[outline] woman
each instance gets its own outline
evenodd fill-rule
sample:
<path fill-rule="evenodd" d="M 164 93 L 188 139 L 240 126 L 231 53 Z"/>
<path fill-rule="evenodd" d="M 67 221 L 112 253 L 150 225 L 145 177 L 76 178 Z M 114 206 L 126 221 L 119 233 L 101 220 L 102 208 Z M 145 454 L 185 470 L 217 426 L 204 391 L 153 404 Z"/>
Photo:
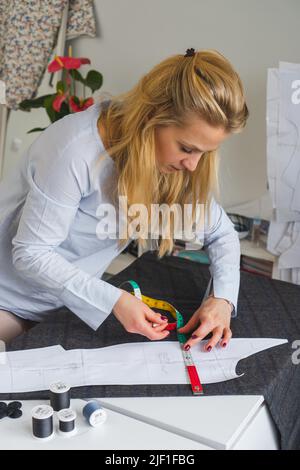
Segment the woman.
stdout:
<path fill-rule="evenodd" d="M 131 240 L 130 236 L 121 237 L 119 224 L 107 232 L 101 223 L 104 205 L 118 209 L 117 196 L 127 197 L 128 208 L 139 202 L 148 209 L 145 219 L 149 219 L 152 204 L 184 204 L 191 201 L 193 222 L 197 203 L 205 204 L 204 244 L 210 257 L 213 291 L 202 303 L 190 320 L 180 331 L 184 333 L 192 333 L 185 346 L 187 350 L 210 333 L 213 333 L 205 348 L 208 352 L 219 342 L 224 347 L 231 338 L 230 321 L 236 308 L 239 285 L 239 270 L 240 254 L 238 237 L 229 218 L 213 197 L 213 191 L 217 190 L 217 150 L 221 143 L 233 133 L 241 132 L 246 123 L 248 113 L 241 80 L 226 58 L 216 51 L 188 49 L 185 55 L 175 55 L 161 62 L 140 79 L 136 86 L 128 92 L 95 104 L 85 111 L 67 116 L 49 126 L 33 143 L 18 166 L 0 186 L 0 340 L 9 341 L 49 315 L 57 308 L 66 306 L 92 328 L 96 330 L 111 311 L 128 332 L 138 333 L 152 340 L 167 338 L 166 319 L 129 293 L 102 280 L 101 277 L 106 268 Z M 158 256 L 170 253 L 173 246 L 173 237 L 161 236 Z M 125 213 L 125 220 L 132 222 L 132 215 Z M 168 229 L 174 229 L 175 223 L 172 218 Z M 140 237 L 138 241 L 143 246 L 145 241 Z"/>

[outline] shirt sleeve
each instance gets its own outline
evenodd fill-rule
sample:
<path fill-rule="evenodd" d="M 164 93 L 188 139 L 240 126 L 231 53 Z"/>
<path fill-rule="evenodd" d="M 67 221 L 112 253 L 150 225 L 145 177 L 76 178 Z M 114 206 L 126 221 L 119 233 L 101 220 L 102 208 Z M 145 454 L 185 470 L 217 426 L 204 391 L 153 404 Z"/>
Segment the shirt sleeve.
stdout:
<path fill-rule="evenodd" d="M 205 219 L 204 230 L 202 235 L 204 239 L 203 242 L 203 248 L 210 260 L 209 270 L 212 276 L 206 293 L 207 295 L 211 285 L 213 284 L 213 291 L 214 297 L 226 299 L 233 303 L 234 309 L 232 313 L 232 317 L 237 317 L 237 303 L 240 284 L 240 244 L 238 235 L 233 224 L 222 207 L 212 198 L 210 209 L 210 220 L 208 220 L 208 213 Z"/>
<path fill-rule="evenodd" d="M 15 268 L 35 284 L 47 290 L 92 328 L 96 330 L 110 313 L 121 294 L 122 290 L 102 280 L 92 276 L 71 263 L 62 256 L 56 252 L 56 248 L 68 237 L 69 230 L 79 208 L 80 201 L 84 192 L 84 181 L 88 173 L 85 160 L 72 157 L 72 152 L 66 152 L 57 157 L 38 160 L 34 168 L 29 166 L 27 171 L 30 188 L 25 201 L 19 223 L 17 232 L 12 240 L 12 259 Z"/>

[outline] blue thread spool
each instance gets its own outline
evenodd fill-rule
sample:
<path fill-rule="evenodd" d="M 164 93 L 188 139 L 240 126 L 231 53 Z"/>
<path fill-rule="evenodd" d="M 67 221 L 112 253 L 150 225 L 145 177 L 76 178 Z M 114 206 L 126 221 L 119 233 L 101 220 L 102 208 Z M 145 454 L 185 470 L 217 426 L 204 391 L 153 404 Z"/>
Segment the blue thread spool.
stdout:
<path fill-rule="evenodd" d="M 107 418 L 107 414 L 104 408 L 100 405 L 98 401 L 94 400 L 90 401 L 84 406 L 83 411 L 83 415 L 86 419 L 90 425 L 94 427 L 100 424 L 104 423 Z"/>

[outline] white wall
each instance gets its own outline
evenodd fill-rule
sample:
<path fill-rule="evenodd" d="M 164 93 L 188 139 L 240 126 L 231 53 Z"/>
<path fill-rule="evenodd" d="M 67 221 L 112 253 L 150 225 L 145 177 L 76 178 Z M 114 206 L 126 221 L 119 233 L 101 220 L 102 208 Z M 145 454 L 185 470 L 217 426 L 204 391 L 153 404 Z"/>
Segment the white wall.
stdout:
<path fill-rule="evenodd" d="M 114 94 L 122 92 L 133 86 L 141 75 L 145 73 L 154 65 L 169 55 L 184 52 L 188 47 L 217 49 L 230 60 L 240 75 L 245 86 L 247 101 L 251 114 L 247 127 L 242 134 L 233 136 L 222 145 L 220 174 L 222 203 L 224 207 L 260 197 L 266 191 L 266 137 L 265 114 L 267 67 L 277 67 L 279 60 L 300 63 L 300 0 L 295 0 L 102 0 L 94 0 L 98 27 L 98 37 L 94 39 L 90 38 L 80 38 L 72 41 L 74 55 L 91 58 L 91 66 L 104 74 L 104 84 L 101 91 L 108 91 Z M 13 136 L 23 139 L 23 146 L 29 145 L 34 136 L 26 136 L 25 132 L 32 127 L 47 124 L 47 119 L 43 110 L 34 110 L 29 115 L 19 111 L 11 113 L 7 138 L 5 172 L 10 168 L 21 152 L 12 153 L 11 148 Z"/>

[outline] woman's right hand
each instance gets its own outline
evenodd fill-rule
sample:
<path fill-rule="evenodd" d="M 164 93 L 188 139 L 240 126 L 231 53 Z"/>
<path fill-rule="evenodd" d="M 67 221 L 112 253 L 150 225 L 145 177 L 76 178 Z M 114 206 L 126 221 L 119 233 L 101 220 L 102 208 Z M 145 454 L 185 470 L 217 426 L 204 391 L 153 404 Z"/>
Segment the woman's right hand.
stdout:
<path fill-rule="evenodd" d="M 167 317 L 153 311 L 144 303 L 141 300 L 124 290 L 114 307 L 112 311 L 116 317 L 127 331 L 131 333 L 137 333 L 147 337 L 151 340 L 160 340 L 165 338 L 169 335 L 169 331 L 163 331 L 168 324 Z M 158 326 L 152 327 L 153 323 Z"/>

